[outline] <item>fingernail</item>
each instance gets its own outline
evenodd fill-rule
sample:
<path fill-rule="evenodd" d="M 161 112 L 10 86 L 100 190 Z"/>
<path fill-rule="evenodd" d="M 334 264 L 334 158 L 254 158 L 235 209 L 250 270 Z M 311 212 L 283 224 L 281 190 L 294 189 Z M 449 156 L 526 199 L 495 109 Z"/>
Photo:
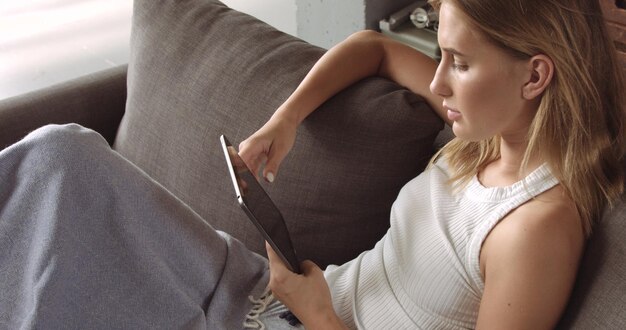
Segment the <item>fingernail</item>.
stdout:
<path fill-rule="evenodd" d="M 269 172 L 268 172 L 266 176 L 266 178 L 270 183 L 274 183 L 273 182 L 275 178 L 273 173 Z"/>

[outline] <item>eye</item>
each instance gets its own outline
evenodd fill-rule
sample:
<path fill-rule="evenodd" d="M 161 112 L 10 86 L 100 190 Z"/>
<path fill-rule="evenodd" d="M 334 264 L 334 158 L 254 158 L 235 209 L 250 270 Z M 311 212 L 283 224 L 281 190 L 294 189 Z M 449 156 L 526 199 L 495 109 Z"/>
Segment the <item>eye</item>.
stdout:
<path fill-rule="evenodd" d="M 454 63 L 453 62 L 452 67 L 453 69 L 457 71 L 467 71 L 469 67 L 467 66 L 469 65 Z"/>
<path fill-rule="evenodd" d="M 450 54 L 450 60 L 452 69 L 456 71 L 461 71 L 461 72 L 469 70 L 468 69 L 468 65 L 459 60 L 455 54 Z"/>

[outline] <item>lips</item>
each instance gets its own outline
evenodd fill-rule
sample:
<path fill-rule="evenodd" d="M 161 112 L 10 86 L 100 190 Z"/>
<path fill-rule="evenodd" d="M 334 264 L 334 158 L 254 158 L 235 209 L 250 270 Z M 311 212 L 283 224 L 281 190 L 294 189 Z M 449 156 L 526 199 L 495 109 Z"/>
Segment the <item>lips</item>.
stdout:
<path fill-rule="evenodd" d="M 462 114 L 458 111 L 454 109 L 449 107 L 445 104 L 443 104 L 444 109 L 446 110 L 448 119 L 452 121 L 456 121 L 460 119 L 462 116 Z"/>

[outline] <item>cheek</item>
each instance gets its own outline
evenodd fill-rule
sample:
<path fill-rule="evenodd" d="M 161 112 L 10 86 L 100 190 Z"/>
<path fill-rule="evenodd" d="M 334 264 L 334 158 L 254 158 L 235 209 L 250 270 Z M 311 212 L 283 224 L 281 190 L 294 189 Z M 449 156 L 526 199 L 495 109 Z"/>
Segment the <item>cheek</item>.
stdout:
<path fill-rule="evenodd" d="M 459 79 L 457 87 L 454 94 L 456 95 L 458 106 L 460 111 L 469 114 L 474 113 L 480 109 L 493 98 L 493 86 L 488 85 L 484 80 L 478 79 L 471 79 Z"/>
<path fill-rule="evenodd" d="M 465 111 L 469 115 L 481 113 L 488 113 L 493 116 L 498 116 L 499 114 L 506 113 L 508 108 L 512 105 L 511 102 L 515 97 L 517 91 L 508 80 L 495 77 L 477 77 L 464 81 L 459 81 L 459 85 L 456 93 L 459 103 L 458 105 L 461 111 Z"/>

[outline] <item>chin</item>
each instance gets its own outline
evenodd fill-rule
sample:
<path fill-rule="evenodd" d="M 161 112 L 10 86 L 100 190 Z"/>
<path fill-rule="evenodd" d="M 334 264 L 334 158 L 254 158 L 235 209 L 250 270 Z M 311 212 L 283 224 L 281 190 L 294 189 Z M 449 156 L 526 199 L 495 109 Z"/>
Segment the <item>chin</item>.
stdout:
<path fill-rule="evenodd" d="M 492 136 L 485 136 L 484 132 L 474 132 L 466 127 L 462 127 L 455 121 L 452 126 L 452 131 L 455 137 L 461 140 L 469 142 L 477 142 L 482 141 L 491 137 Z"/>

